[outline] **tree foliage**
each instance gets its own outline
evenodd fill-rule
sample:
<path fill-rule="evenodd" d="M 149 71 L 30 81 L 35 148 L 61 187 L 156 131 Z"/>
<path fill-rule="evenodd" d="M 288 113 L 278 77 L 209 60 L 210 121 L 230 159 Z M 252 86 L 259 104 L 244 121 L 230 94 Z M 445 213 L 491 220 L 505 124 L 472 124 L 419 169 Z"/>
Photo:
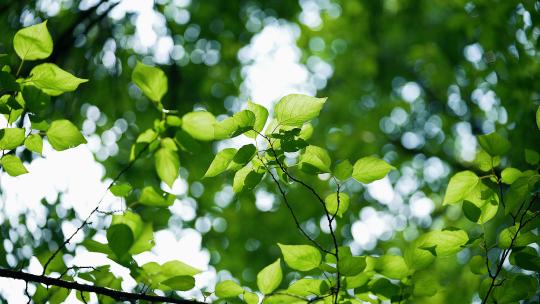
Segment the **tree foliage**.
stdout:
<path fill-rule="evenodd" d="M 169 76 L 175 77 L 175 65 L 162 68 L 145 60 L 126 59 L 129 72 L 119 69 L 110 79 L 132 85 L 120 92 L 111 90 L 107 100 L 119 100 L 116 106 L 101 105 L 105 114 L 115 117 L 116 112 L 143 104 L 116 156 L 103 162 L 112 180 L 106 190 L 124 201 L 124 210 L 101 210 L 99 201 L 73 234 L 65 236 L 47 221 L 50 239 L 36 239 L 31 256 L 17 256 L 22 270 L 0 257 L 0 276 L 23 280 L 36 287 L 28 301 L 62 303 L 73 291 L 82 302 L 97 298 L 99 302 L 132 301 L 187 303 L 207 302 L 224 303 L 452 303 L 479 300 L 483 303 L 531 303 L 538 300 L 540 261 L 538 250 L 540 224 L 538 131 L 540 109 L 536 103 L 536 84 L 522 86 L 538 68 L 535 45 L 525 43 L 533 33 L 531 21 L 516 21 L 516 13 L 524 19 L 538 17 L 537 6 L 504 2 L 489 12 L 488 3 L 463 4 L 456 0 L 445 4 L 392 2 L 370 3 L 342 2 L 343 16 L 328 19 L 319 33 L 306 28 L 300 43 L 308 43 L 312 52 L 334 64 L 336 75 L 324 89 L 329 99 L 299 94 L 284 95 L 270 109 L 249 100 L 243 108 L 232 108 L 223 116 L 220 106 L 178 106 L 170 95 L 184 92 L 192 79 L 178 91 Z M 54 19 L 20 29 L 14 34 L 0 75 L 0 110 L 8 124 L 0 131 L 1 169 L 13 177 L 29 173 L 24 162 L 41 156 L 44 140 L 59 152 L 88 142 L 78 126 L 80 121 L 70 116 L 66 102 L 79 109 L 81 96 L 103 97 L 93 79 L 104 89 L 114 85 L 60 67 L 48 27 Z M 205 247 L 220 256 L 209 263 L 232 274 L 201 290 L 198 298 L 180 292 L 194 290 L 201 270 L 180 261 L 138 263 L 133 256 L 153 250 L 155 232 L 169 228 L 174 219 L 170 209 L 181 198 L 198 198 L 198 217 L 225 218 L 229 226 L 225 232 L 214 229 L 205 235 Z M 408 226 L 369 249 L 356 247 L 351 230 L 364 210 L 392 210 L 392 204 L 376 204 L 369 190 L 385 181 L 400 187 L 404 198 L 413 201 L 412 192 L 420 192 L 436 203 L 432 222 L 409 220 Z M 127 270 L 137 286 L 132 290 L 122 290 L 122 279 L 106 267 L 70 265 L 67 257 L 77 254 L 77 248 L 102 254 Z M 442 39 L 465 33 L 471 40 L 473 28 L 485 32 L 477 38 L 486 49 L 480 60 L 458 58 Z M 401 4 L 411 9 L 422 7 L 420 22 L 440 23 L 433 16 L 445 16 L 448 28 L 418 29 L 433 41 L 411 41 L 396 24 L 412 24 L 414 14 L 396 14 Z M 514 37 L 497 31 L 497 24 L 479 25 L 478 14 L 486 18 L 492 13 L 514 20 L 509 27 L 525 22 L 520 45 L 505 45 Z M 475 158 L 464 160 L 452 145 L 469 126 Z M 259 188 L 272 193 L 278 202 L 272 211 L 265 214 L 252 206 Z M 250 141 L 244 146 L 211 152 L 213 143 L 239 137 Z M 179 177 L 205 190 L 176 195 L 171 190 Z M 442 171 L 452 171 L 449 177 L 429 178 L 428 161 L 445 161 Z M 234 203 L 218 204 L 214 201 L 225 185 L 234 195 Z M 29 274 L 24 267 L 35 256 L 43 268 L 40 275 Z M 244 251 L 245 239 L 258 239 L 259 249 L 252 253 Z M 316 42 L 337 36 L 329 48 L 317 49 Z M 402 176 L 409 176 L 417 186 L 408 194 Z M 64 220 L 52 205 L 47 218 L 57 221 Z M 469 93 L 477 106 L 463 102 L 460 91 Z M 2 235 L 10 235 L 13 223 L 2 223 Z M 390 57 L 401 48 L 405 50 L 397 64 Z M 364 99 L 354 104 L 349 100 L 359 90 Z M 199 77 L 209 82 L 227 77 L 214 70 L 220 76 Z M 475 44 L 464 47 L 473 53 L 481 47 Z M 370 32 L 373 38 L 357 37 L 360 32 Z M 463 20 L 473 20 L 472 27 L 462 27 Z M 441 106 L 440 99 L 448 92 L 448 103 Z M 73 241 L 77 234 L 84 235 L 82 242 Z M 504 43 L 491 38 L 497 32 Z M 14 245 L 24 245 L 27 235 Z M 356 54 L 359 45 L 368 51 Z M 194 226 L 188 220 L 180 228 Z M 232 27 L 232 34 L 245 31 Z M 202 92 L 206 85 L 193 85 Z M 348 30 L 354 23 L 359 31 Z M 358 87 L 357 81 L 370 80 Z M 103 225 L 89 224 L 96 219 Z M 392 30 L 381 29 L 384 23 Z"/>

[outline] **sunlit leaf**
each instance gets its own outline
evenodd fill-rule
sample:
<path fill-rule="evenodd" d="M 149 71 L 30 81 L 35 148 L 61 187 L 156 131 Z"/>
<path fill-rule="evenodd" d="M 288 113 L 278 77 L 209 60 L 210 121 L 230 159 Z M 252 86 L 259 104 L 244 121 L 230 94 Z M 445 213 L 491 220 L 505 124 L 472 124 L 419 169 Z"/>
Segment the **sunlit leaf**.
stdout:
<path fill-rule="evenodd" d="M 122 224 L 115 224 L 110 226 L 107 230 L 107 236 L 108 244 L 110 248 L 114 253 L 116 257 L 120 259 L 125 256 L 133 244 L 134 238 L 133 233 L 129 226 Z"/>
<path fill-rule="evenodd" d="M 456 203 L 462 200 L 476 185 L 480 181 L 477 175 L 471 171 L 462 171 L 452 176 L 447 187 L 447 188 L 443 202 L 443 204 L 451 204 Z"/>
<path fill-rule="evenodd" d="M 43 141 L 40 135 L 38 134 L 32 134 L 27 137 L 26 138 L 24 142 L 24 146 L 30 151 L 40 154 L 42 153 Z"/>
<path fill-rule="evenodd" d="M 23 144 L 25 137 L 25 130 L 22 128 L 5 128 L 0 130 L 0 150 L 10 150 L 14 149 Z"/>
<path fill-rule="evenodd" d="M 339 201 L 337 193 L 332 194 L 328 195 L 325 199 L 325 204 L 328 211 L 331 215 L 335 214 L 340 217 L 346 212 L 349 206 L 349 202 L 350 200 L 349 196 L 345 193 L 340 192 L 339 195 Z"/>
<path fill-rule="evenodd" d="M 30 73 L 29 82 L 47 94 L 53 96 L 61 95 L 62 93 L 69 92 L 76 90 L 80 84 L 87 82 L 89 80 L 79 78 L 63 70 L 54 64 L 50 63 L 43 63 L 33 68 Z"/>
<path fill-rule="evenodd" d="M 352 177 L 358 181 L 366 184 L 384 178 L 389 172 L 395 168 L 384 161 L 374 156 L 368 156 L 360 159 L 355 163 L 353 168 Z"/>
<path fill-rule="evenodd" d="M 215 117 L 211 113 L 204 111 L 198 111 L 185 114 L 182 118 L 182 129 L 195 139 L 203 141 L 209 141 L 214 139 L 214 125 L 216 122 Z"/>
<path fill-rule="evenodd" d="M 54 149 L 58 151 L 61 151 L 78 146 L 87 142 L 77 127 L 68 120 L 62 119 L 53 121 L 50 126 L 46 133 L 49 142 Z"/>
<path fill-rule="evenodd" d="M 269 294 L 273 292 L 280 284 L 283 277 L 279 258 L 275 262 L 267 266 L 260 271 L 257 275 L 257 285 L 260 291 L 264 294 Z"/>
<path fill-rule="evenodd" d="M 11 154 L 6 154 L 8 155 L 5 155 L 1 158 L 0 163 L 1 164 L 3 169 L 11 176 L 18 176 L 29 172 L 27 170 L 20 159 L 16 156 Z"/>
<path fill-rule="evenodd" d="M 140 88 L 144 95 L 154 102 L 160 102 L 162 98 L 166 93 L 168 89 L 168 83 L 167 78 L 164 72 L 159 68 L 147 65 L 140 62 L 137 62 L 132 74 L 132 81 Z"/>
<path fill-rule="evenodd" d="M 13 44 L 15 51 L 21 60 L 28 61 L 42 59 L 44 59 L 50 56 L 53 50 L 53 42 L 51 37 L 47 28 L 47 21 L 27 27 L 20 30 L 16 33 L 13 39 Z"/>
<path fill-rule="evenodd" d="M 321 264 L 322 257 L 320 251 L 316 248 L 312 246 L 308 245 L 286 245 L 277 243 L 280 248 L 284 258 L 285 263 L 290 267 L 296 270 L 304 271 L 308 271 L 313 269 L 317 267 Z"/>
<path fill-rule="evenodd" d="M 326 150 L 317 146 L 309 145 L 311 146 L 307 146 L 304 152 L 299 159 L 299 164 L 303 171 L 310 173 L 321 173 L 330 172 L 331 160 L 330 156 Z"/>
<path fill-rule="evenodd" d="M 269 114 L 267 109 L 264 107 L 258 104 L 248 101 L 248 104 L 247 109 L 253 113 L 255 117 L 255 121 L 253 125 L 253 129 L 256 131 L 249 131 L 244 134 L 249 137 L 254 138 L 258 136 L 258 132 L 260 133 L 263 129 L 267 120 Z"/>
<path fill-rule="evenodd" d="M 478 136 L 478 141 L 480 145 L 486 152 L 492 156 L 500 156 L 505 154 L 509 150 L 511 146 L 509 141 L 496 132 L 492 133 Z"/>
<path fill-rule="evenodd" d="M 279 124 L 289 126 L 300 126 L 304 123 L 316 118 L 321 110 L 327 98 L 317 98 L 299 94 L 291 94 L 282 98 L 274 107 L 274 114 L 276 119 Z"/>
<path fill-rule="evenodd" d="M 215 293 L 217 297 L 221 298 L 225 298 L 236 297 L 241 294 L 242 294 L 244 290 L 243 289 L 239 284 L 234 281 L 230 280 L 226 280 L 218 283 L 215 288 Z"/>

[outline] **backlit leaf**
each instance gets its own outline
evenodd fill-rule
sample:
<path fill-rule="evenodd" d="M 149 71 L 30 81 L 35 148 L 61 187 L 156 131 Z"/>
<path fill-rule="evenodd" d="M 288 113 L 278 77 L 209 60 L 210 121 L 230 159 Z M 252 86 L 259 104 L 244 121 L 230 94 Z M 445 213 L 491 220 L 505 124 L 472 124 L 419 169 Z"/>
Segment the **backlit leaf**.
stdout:
<path fill-rule="evenodd" d="M 68 120 L 60 119 L 52 122 L 49 128 L 46 133 L 49 142 L 54 149 L 58 151 L 61 151 L 78 146 L 87 142 L 77 127 Z"/>
<path fill-rule="evenodd" d="M 384 178 L 391 170 L 396 168 L 386 162 L 374 156 L 368 156 L 360 159 L 355 163 L 353 168 L 352 177 L 358 181 L 367 184 L 380 179 Z"/>
<path fill-rule="evenodd" d="M 27 27 L 20 30 L 16 33 L 13 39 L 13 44 L 15 51 L 21 60 L 28 61 L 42 59 L 44 59 L 50 56 L 53 50 L 53 42 L 51 37 L 47 28 L 47 21 Z"/>

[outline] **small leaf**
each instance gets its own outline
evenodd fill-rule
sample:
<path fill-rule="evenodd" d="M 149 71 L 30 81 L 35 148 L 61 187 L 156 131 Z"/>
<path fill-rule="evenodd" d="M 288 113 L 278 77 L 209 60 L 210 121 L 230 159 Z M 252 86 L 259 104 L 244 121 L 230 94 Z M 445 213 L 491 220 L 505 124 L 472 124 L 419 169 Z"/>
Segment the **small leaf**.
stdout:
<path fill-rule="evenodd" d="M 243 298 L 246 303 L 247 304 L 258 304 L 259 302 L 259 297 L 256 293 L 252 292 L 250 292 L 247 291 L 243 294 Z"/>
<path fill-rule="evenodd" d="M 211 113 L 204 111 L 199 111 L 195 112 L 191 112 L 186 114 L 182 117 L 182 129 L 194 138 L 203 141 L 210 141 L 214 139 L 214 125 L 216 122 L 215 117 Z"/>
<path fill-rule="evenodd" d="M 186 291 L 192 289 L 195 285 L 195 281 L 194 277 L 185 275 L 180 275 L 182 276 L 175 276 L 165 280 L 161 283 L 171 288 L 176 291 Z"/>
<path fill-rule="evenodd" d="M 510 185 L 514 183 L 518 178 L 522 176 L 522 172 L 516 168 L 508 167 L 503 170 L 501 174 L 501 179 L 503 183 Z"/>
<path fill-rule="evenodd" d="M 143 188 L 139 199 L 140 203 L 144 205 L 158 207 L 168 207 L 168 206 L 172 205 L 173 201 L 167 198 L 166 198 L 157 192 L 153 187 L 149 186 L 146 186 L 148 187 Z"/>
<path fill-rule="evenodd" d="M 220 298 L 227 298 L 236 297 L 244 292 L 243 288 L 237 283 L 234 281 L 230 280 L 226 280 L 221 282 L 216 285 L 215 292 L 216 296 Z"/>
<path fill-rule="evenodd" d="M 214 139 L 226 139 L 235 137 L 248 131 L 252 129 L 256 119 L 254 113 L 248 110 L 243 110 L 221 121 L 215 123 L 214 128 Z"/>
<path fill-rule="evenodd" d="M 257 275 L 257 285 L 260 291 L 264 294 L 269 294 L 273 292 L 280 284 L 283 277 L 279 258 L 275 262 L 267 266 L 260 271 Z"/>
<path fill-rule="evenodd" d="M 232 148 L 225 148 L 217 153 L 209 167 L 205 173 L 204 178 L 216 176 L 227 170 L 227 168 L 233 159 L 237 151 L 236 149 Z"/>
<path fill-rule="evenodd" d="M 344 160 L 336 165 L 334 171 L 334 176 L 340 180 L 344 181 L 351 177 L 353 171 L 353 167 L 349 160 Z"/>
<path fill-rule="evenodd" d="M 331 159 L 328 153 L 325 149 L 316 146 L 310 145 L 305 149 L 305 152 L 300 156 L 299 161 L 302 170 L 308 173 L 319 173 L 330 172 Z"/>
<path fill-rule="evenodd" d="M 78 146 L 87 142 L 86 140 L 76 126 L 72 124 L 69 120 L 62 119 L 53 121 L 50 126 L 46 133 L 49 142 L 54 149 L 58 151 L 61 151 Z"/>
<path fill-rule="evenodd" d="M 307 278 L 302 278 L 292 283 L 287 289 L 287 293 L 300 296 L 310 296 L 315 295 L 320 296 L 324 294 L 328 289 L 328 284 L 324 281 L 319 279 Z"/>
<path fill-rule="evenodd" d="M 264 107 L 258 104 L 248 101 L 248 104 L 247 109 L 253 113 L 255 117 L 255 121 L 253 127 L 254 131 L 252 130 L 245 133 L 245 135 L 251 138 L 256 138 L 258 135 L 257 131 L 258 132 L 260 133 L 263 129 L 267 120 L 269 114 L 267 109 Z"/>
<path fill-rule="evenodd" d="M 112 194 L 118 197 L 124 197 L 128 195 L 132 190 L 132 186 L 131 185 L 126 183 L 121 183 L 123 184 L 116 184 L 112 186 L 111 186 L 110 190 Z"/>
<path fill-rule="evenodd" d="M 345 193 L 340 192 L 339 195 L 339 203 L 338 201 L 338 197 L 337 193 L 332 194 L 328 195 L 325 199 L 325 204 L 328 211 L 331 215 L 335 214 L 340 217 L 345 213 L 348 208 L 350 199 L 348 195 Z"/>
<path fill-rule="evenodd" d="M 259 183 L 263 176 L 263 174 L 256 171 L 254 169 L 252 166 L 249 165 L 237 171 L 234 177 L 233 182 L 233 191 L 238 194 L 244 190 L 251 190 Z"/>
<path fill-rule="evenodd" d="M 87 79 L 78 78 L 60 68 L 54 64 L 50 63 L 44 63 L 34 67 L 31 71 L 29 80 L 29 82 L 47 94 L 53 96 L 57 96 L 63 93 L 76 90 L 79 85 L 88 81 Z"/>
<path fill-rule="evenodd" d="M 180 164 L 179 158 L 177 152 L 172 149 L 165 147 L 162 146 L 154 155 L 155 161 L 155 168 L 157 173 L 161 180 L 171 187 L 178 176 L 179 172 Z"/>
<path fill-rule="evenodd" d="M 180 127 L 182 124 L 182 120 L 180 117 L 172 115 L 168 115 L 166 118 L 166 123 L 168 126 L 175 127 Z"/>
<path fill-rule="evenodd" d="M 470 202 L 465 200 L 462 206 L 463 212 L 466 218 L 473 222 L 477 222 L 481 214 L 481 210 L 477 206 Z"/>
<path fill-rule="evenodd" d="M 107 231 L 107 236 L 108 244 L 109 248 L 113 251 L 117 258 L 122 259 L 127 253 L 133 244 L 134 238 L 133 233 L 129 226 L 122 224 L 113 224 Z"/>
<path fill-rule="evenodd" d="M 486 152 L 492 156 L 500 156 L 505 154 L 511 148 L 510 142 L 499 134 L 495 132 L 492 133 L 478 136 L 478 141 L 480 145 Z"/>
<path fill-rule="evenodd" d="M 462 171 L 452 176 L 450 180 L 444 197 L 443 204 L 451 204 L 456 203 L 462 200 L 476 185 L 479 181 L 478 176 L 471 171 Z"/>
<path fill-rule="evenodd" d="M 13 43 L 15 51 L 21 60 L 28 61 L 40 59 L 44 59 L 50 56 L 53 50 L 53 42 L 46 25 L 47 21 L 21 29 L 15 35 L 13 39 Z"/>
<path fill-rule="evenodd" d="M 29 172 L 27 170 L 24 166 L 21 160 L 16 156 L 11 154 L 6 154 L 8 155 L 3 156 L 0 162 L 5 171 L 11 176 L 18 176 Z"/>
<path fill-rule="evenodd" d="M 148 97 L 152 101 L 159 103 L 168 90 L 168 81 L 166 76 L 164 72 L 159 68 L 147 65 L 140 62 L 137 62 L 132 74 L 132 81 L 140 88 L 144 95 Z"/>
<path fill-rule="evenodd" d="M 318 267 L 321 263 L 322 256 L 318 249 L 312 246 L 308 245 L 286 245 L 278 243 L 282 253 L 285 261 L 288 266 L 296 270 L 304 271 L 308 271 Z"/>
<path fill-rule="evenodd" d="M 360 159 L 355 163 L 353 168 L 352 177 L 358 181 L 366 184 L 384 178 L 389 172 L 395 168 L 384 161 L 374 156 L 368 156 Z"/>
<path fill-rule="evenodd" d="M 25 138 L 25 130 L 22 128 L 5 128 L 0 130 L 0 150 L 11 150 L 16 148 L 20 146 L 24 142 Z"/>
<path fill-rule="evenodd" d="M 42 154 L 42 151 L 43 141 L 40 135 L 38 134 L 31 134 L 25 139 L 24 144 L 26 148 L 30 151 L 40 154 Z"/>
<path fill-rule="evenodd" d="M 319 114 L 327 98 L 317 98 L 299 94 L 291 94 L 282 98 L 274 107 L 274 114 L 276 119 L 280 125 L 291 126 L 300 126 L 304 123 L 317 117 Z"/>
<path fill-rule="evenodd" d="M 525 159 L 527 163 L 534 166 L 537 165 L 540 161 L 540 154 L 537 152 L 533 150 L 527 149 L 525 149 Z"/>

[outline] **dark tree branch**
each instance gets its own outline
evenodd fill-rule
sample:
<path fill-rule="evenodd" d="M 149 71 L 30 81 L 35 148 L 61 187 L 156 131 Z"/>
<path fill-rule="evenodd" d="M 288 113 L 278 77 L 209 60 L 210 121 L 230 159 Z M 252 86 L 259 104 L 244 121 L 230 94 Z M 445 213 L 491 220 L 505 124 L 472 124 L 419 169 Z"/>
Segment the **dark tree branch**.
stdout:
<path fill-rule="evenodd" d="M 89 292 L 107 296 L 119 301 L 128 301 L 132 302 L 137 301 L 147 301 L 153 303 L 161 302 L 164 303 L 192 304 L 203 304 L 203 302 L 199 302 L 195 300 L 179 299 L 154 295 L 150 295 L 126 292 L 103 287 L 62 280 L 61 279 L 40 275 L 36 275 L 20 271 L 0 268 L 0 277 L 22 280 L 26 282 L 31 282 L 44 284 L 50 286 L 55 286 L 71 290 L 76 290 L 81 292 Z"/>

